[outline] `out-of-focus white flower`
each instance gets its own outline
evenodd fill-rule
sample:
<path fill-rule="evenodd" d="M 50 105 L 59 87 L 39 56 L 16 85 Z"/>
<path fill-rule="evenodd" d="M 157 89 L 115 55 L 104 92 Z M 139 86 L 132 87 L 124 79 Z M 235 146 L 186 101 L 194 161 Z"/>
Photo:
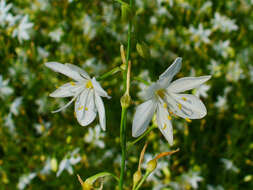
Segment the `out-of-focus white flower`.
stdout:
<path fill-rule="evenodd" d="M 189 173 L 185 174 L 182 175 L 182 177 L 183 181 L 184 181 L 190 185 L 193 189 L 197 189 L 198 187 L 198 183 L 202 181 L 203 179 L 199 174 L 199 172 L 194 172 L 190 171 Z"/>
<path fill-rule="evenodd" d="M 226 79 L 229 81 L 238 82 L 239 79 L 242 79 L 246 76 L 244 76 L 242 68 L 241 69 L 240 64 L 237 60 L 237 62 L 233 62 L 231 61 L 228 66 L 227 69 Z"/>
<path fill-rule="evenodd" d="M 253 82 L 253 66 L 251 65 L 249 65 L 249 69 L 250 81 Z"/>
<path fill-rule="evenodd" d="M 77 82 L 70 82 L 65 84 L 61 86 L 56 90 L 49 96 L 59 98 L 68 97 L 73 97 L 70 102 L 69 102 L 64 106 L 58 110 L 54 111 L 54 113 L 58 112 L 64 109 L 70 105 L 76 99 L 75 106 L 75 113 L 78 121 L 82 126 L 86 126 L 90 124 L 95 118 L 98 112 L 101 129 L 106 130 L 106 119 L 104 105 L 101 97 L 105 97 L 110 98 L 107 93 L 100 85 L 93 76 L 92 80 L 89 75 L 85 71 L 78 67 L 72 64 L 63 64 L 55 62 L 50 62 L 45 64 L 49 68 L 55 71 L 63 74 L 75 80 Z"/>
<path fill-rule="evenodd" d="M 7 96 L 13 93 L 13 89 L 9 86 L 8 87 L 9 80 L 7 79 L 8 80 L 3 80 L 3 78 L 1 74 L 0 77 L 0 97 L 3 98 L 6 96 Z"/>
<path fill-rule="evenodd" d="M 235 20 L 232 20 L 225 16 L 220 15 L 220 13 L 216 12 L 214 18 L 213 20 L 212 18 L 213 29 L 217 30 L 218 29 L 222 31 L 223 32 L 229 32 L 238 30 L 238 26 L 235 24 Z"/>
<path fill-rule="evenodd" d="M 101 131 L 101 129 L 99 125 L 97 125 L 93 128 L 89 128 L 88 131 L 88 132 L 84 137 L 84 141 L 87 143 L 91 143 L 95 146 L 100 148 L 104 148 L 105 146 L 104 142 L 100 139 L 103 138 L 104 138 L 105 134 Z"/>
<path fill-rule="evenodd" d="M 16 117 L 19 113 L 19 108 L 22 103 L 23 97 L 19 97 L 15 99 L 10 106 L 10 112 L 14 114 Z"/>
<path fill-rule="evenodd" d="M 56 175 L 57 175 L 58 178 L 64 170 L 67 170 L 69 174 L 73 175 L 73 169 L 72 165 L 73 166 L 80 162 L 81 160 L 81 158 L 79 154 L 78 153 L 80 149 L 78 148 L 77 148 L 70 153 L 68 153 L 60 163 L 59 165 L 59 169 Z"/>
<path fill-rule="evenodd" d="M 93 39 L 96 35 L 97 30 L 96 29 L 96 22 L 93 21 L 92 17 L 88 16 L 90 15 L 85 14 L 82 20 L 83 31 L 84 35 L 88 37 L 89 40 Z"/>
<path fill-rule="evenodd" d="M 16 129 L 15 131 L 16 128 L 13 120 L 12 115 L 10 112 L 5 118 L 4 120 L 4 124 L 7 128 L 8 127 L 9 130 L 12 135 L 15 135 L 16 133 Z"/>
<path fill-rule="evenodd" d="M 51 173 L 51 171 L 55 171 L 53 172 L 57 171 L 57 160 L 54 158 L 52 158 L 48 157 L 46 161 L 44 166 L 39 173 L 43 175 L 47 175 Z"/>
<path fill-rule="evenodd" d="M 45 48 L 39 47 L 37 49 L 39 57 L 38 56 L 39 60 L 49 57 L 47 56 L 49 56 L 49 52 L 44 49 Z"/>
<path fill-rule="evenodd" d="M 190 26 L 189 31 L 191 34 L 191 40 L 195 42 L 195 44 L 197 47 L 201 45 L 199 44 L 202 43 L 202 42 L 206 44 L 210 43 L 210 41 L 209 37 L 211 34 L 211 30 L 207 29 L 204 29 L 202 24 L 201 22 L 198 26 L 198 28 L 194 28 L 193 26 Z"/>
<path fill-rule="evenodd" d="M 200 13 L 204 13 L 208 11 L 210 8 L 211 10 L 212 5 L 213 5 L 211 1 L 206 1 L 201 7 L 199 10 Z"/>
<path fill-rule="evenodd" d="M 27 185 L 29 185 L 31 181 L 35 178 L 37 174 L 34 172 L 32 173 L 30 173 L 22 175 L 19 179 L 18 185 L 17 186 L 19 190 L 21 190 L 25 189 Z"/>
<path fill-rule="evenodd" d="M 230 45 L 229 47 L 230 41 L 228 40 L 224 41 L 219 41 L 216 45 L 215 43 L 213 47 L 217 54 L 221 55 L 222 57 L 227 58 L 229 54 L 229 52 L 231 49 Z"/>
<path fill-rule="evenodd" d="M 106 65 L 105 65 L 95 58 L 89 58 L 91 59 L 87 59 L 84 64 L 84 68 L 88 68 L 92 70 L 92 73 L 93 71 L 96 75 L 97 74 L 106 69 Z"/>
<path fill-rule="evenodd" d="M 12 35 L 13 37 L 17 37 L 20 43 L 21 42 L 22 44 L 23 40 L 28 40 L 30 39 L 29 32 L 33 26 L 33 23 L 29 22 L 28 17 L 28 15 L 25 15 L 21 20 L 17 28 L 13 31 Z"/>
<path fill-rule="evenodd" d="M 12 6 L 12 4 L 6 4 L 6 1 L 5 0 L 1 0 L 0 5 L 0 25 L 3 26 L 6 24 L 7 18 L 9 13 L 8 13 Z"/>
<path fill-rule="evenodd" d="M 227 100 L 225 96 L 218 96 L 218 99 L 216 103 L 215 101 L 215 106 L 219 108 L 226 109 L 227 105 L 226 107 L 227 101 Z"/>
<path fill-rule="evenodd" d="M 235 172 L 236 173 L 240 172 L 239 171 L 239 169 L 234 165 L 232 161 L 228 159 L 222 158 L 221 161 L 223 163 L 226 170 Z"/>
<path fill-rule="evenodd" d="M 135 113 L 133 121 L 132 132 L 132 137 L 137 137 L 145 132 L 155 112 L 157 113 L 157 118 L 156 116 L 158 127 L 163 135 L 170 144 L 174 143 L 173 142 L 173 133 L 171 121 L 173 113 L 174 114 L 186 119 L 186 121 L 190 121 L 190 119 L 199 119 L 204 117 L 207 113 L 205 106 L 200 99 L 193 95 L 187 94 L 179 94 L 179 93 L 198 87 L 205 82 L 211 78 L 211 76 L 193 77 L 187 77 L 179 79 L 171 83 L 172 78 L 178 73 L 181 67 L 182 58 L 177 58 L 174 62 L 165 72 L 161 74 L 158 81 L 154 83 L 147 89 L 146 94 L 146 101 L 138 106 Z"/>
<path fill-rule="evenodd" d="M 221 76 L 221 68 L 222 70 L 221 64 L 217 62 L 217 61 L 212 59 L 210 65 L 209 63 L 208 68 L 211 72 L 211 75 L 215 77 L 217 77 Z"/>
<path fill-rule="evenodd" d="M 205 84 L 201 85 L 200 87 L 196 88 L 195 94 L 193 94 L 199 98 L 202 97 L 206 98 L 208 96 L 207 92 L 210 88 L 210 86 Z"/>
<path fill-rule="evenodd" d="M 61 38 L 62 37 L 64 33 L 62 29 L 63 28 L 58 28 L 54 30 L 49 33 L 49 37 L 50 37 L 52 41 L 59 42 L 60 42 Z"/>
<path fill-rule="evenodd" d="M 221 185 L 215 186 L 213 186 L 208 184 L 207 186 L 207 190 L 224 190 L 224 189 Z"/>
<path fill-rule="evenodd" d="M 47 131 L 49 131 L 47 130 L 51 127 L 51 123 L 50 122 L 46 122 L 42 121 L 42 123 L 38 123 L 34 124 L 34 126 L 36 130 L 37 133 L 41 135 Z"/>
<path fill-rule="evenodd" d="M 7 23 L 8 21 L 8 26 L 13 26 L 23 17 L 20 15 L 13 16 L 12 14 L 8 14 L 6 18 Z"/>

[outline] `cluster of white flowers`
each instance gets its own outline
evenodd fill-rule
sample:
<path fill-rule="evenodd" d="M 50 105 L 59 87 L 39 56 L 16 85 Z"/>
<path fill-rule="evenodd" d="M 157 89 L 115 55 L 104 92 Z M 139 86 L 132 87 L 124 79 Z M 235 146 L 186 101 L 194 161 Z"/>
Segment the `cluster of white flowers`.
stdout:
<path fill-rule="evenodd" d="M 232 20 L 225 16 L 220 15 L 220 13 L 216 12 L 214 16 L 214 19 L 212 19 L 213 29 L 217 30 L 218 29 L 222 31 L 223 32 L 229 32 L 238 30 L 238 26 L 235 24 L 235 20 Z"/>
<path fill-rule="evenodd" d="M 204 29 L 203 25 L 202 24 L 201 22 L 198 26 L 198 28 L 196 28 L 192 26 L 190 26 L 189 31 L 191 35 L 191 40 L 196 43 L 194 44 L 197 48 L 198 47 L 202 44 L 201 43 L 207 44 L 210 43 L 209 35 L 210 36 L 212 32 L 210 29 Z"/>

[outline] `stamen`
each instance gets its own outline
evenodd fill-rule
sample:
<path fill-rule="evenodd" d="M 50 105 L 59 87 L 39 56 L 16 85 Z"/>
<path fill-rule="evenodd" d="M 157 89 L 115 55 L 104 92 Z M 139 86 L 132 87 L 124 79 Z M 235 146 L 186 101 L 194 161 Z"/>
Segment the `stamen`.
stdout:
<path fill-rule="evenodd" d="M 190 119 L 186 117 L 185 120 L 189 123 L 192 121 Z"/>
<path fill-rule="evenodd" d="M 70 82 L 71 85 L 74 86 L 76 85 L 75 82 Z"/>
<path fill-rule="evenodd" d="M 181 111 L 182 107 L 182 104 L 178 104 L 178 107 Z"/>
<path fill-rule="evenodd" d="M 77 109 L 80 110 L 81 110 L 85 107 L 83 106 L 82 106 Z"/>
<path fill-rule="evenodd" d="M 89 80 L 86 84 L 86 88 L 91 88 L 92 90 L 93 86 L 93 85 L 91 81 Z"/>
<path fill-rule="evenodd" d="M 89 108 L 85 107 L 85 110 L 88 111 L 88 109 Z"/>
<path fill-rule="evenodd" d="M 165 102 L 163 105 L 164 108 L 167 108 L 167 104 Z"/>
<path fill-rule="evenodd" d="M 172 115 L 173 115 L 173 112 L 169 110 L 169 114 Z"/>
<path fill-rule="evenodd" d="M 164 123 L 163 130 L 165 130 L 167 126 L 166 123 L 165 125 Z"/>
<path fill-rule="evenodd" d="M 168 119 L 171 120 L 172 120 L 172 118 L 169 114 L 168 116 Z"/>
<path fill-rule="evenodd" d="M 183 97 L 182 96 L 182 100 L 187 101 L 187 98 Z"/>
<path fill-rule="evenodd" d="M 164 89 L 160 89 L 156 91 L 156 93 L 159 97 L 163 99 L 165 96 L 165 90 Z"/>

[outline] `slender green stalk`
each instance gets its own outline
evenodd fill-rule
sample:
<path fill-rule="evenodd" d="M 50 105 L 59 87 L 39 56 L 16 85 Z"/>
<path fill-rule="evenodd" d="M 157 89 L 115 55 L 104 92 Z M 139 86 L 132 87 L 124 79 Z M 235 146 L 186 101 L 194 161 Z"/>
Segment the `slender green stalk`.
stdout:
<path fill-rule="evenodd" d="M 138 184 L 137 187 L 133 190 L 138 190 L 142 185 L 150 174 L 150 172 L 146 172 L 142 179 L 141 180 Z"/>
<path fill-rule="evenodd" d="M 142 135 L 135 140 L 131 142 L 128 143 L 128 145 L 127 149 L 134 145 L 135 144 L 148 134 L 155 128 L 157 127 L 154 125 L 153 125 L 145 131 Z"/>
<path fill-rule="evenodd" d="M 115 74 L 120 71 L 121 71 L 121 68 L 118 66 L 114 68 L 108 72 L 97 78 L 98 81 L 103 80 L 106 78 L 110 77 L 110 76 Z"/>
<path fill-rule="evenodd" d="M 119 189 L 122 190 L 123 190 L 124 179 L 125 173 L 125 169 L 126 151 L 126 130 L 127 112 L 127 107 L 122 107 L 121 117 L 120 132 L 121 148 L 122 152 L 121 165 L 120 179 L 119 184 Z M 129 89 L 127 89 L 127 75 L 130 57 L 131 46 L 132 28 L 132 18 L 130 18 L 128 26 L 128 33 L 127 50 L 126 63 L 126 67 L 125 71 L 123 75 L 124 85 L 124 92 L 129 92 Z M 130 1 L 129 5 L 131 10 L 133 7 L 133 0 L 130 0 Z"/>
<path fill-rule="evenodd" d="M 138 77 L 134 77 L 133 79 L 142 83 L 146 85 L 150 85 L 151 84 L 147 81 L 142 79 L 143 78 Z"/>

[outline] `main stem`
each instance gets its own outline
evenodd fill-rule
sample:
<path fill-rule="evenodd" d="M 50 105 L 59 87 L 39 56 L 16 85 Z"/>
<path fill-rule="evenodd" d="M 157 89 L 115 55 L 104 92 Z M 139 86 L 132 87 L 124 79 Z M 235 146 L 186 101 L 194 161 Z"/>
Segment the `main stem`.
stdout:
<path fill-rule="evenodd" d="M 125 173 L 125 169 L 126 151 L 126 130 L 127 112 L 127 108 L 122 107 L 121 117 L 120 132 L 121 149 L 122 153 L 121 162 L 121 168 L 119 185 L 119 189 L 122 190 L 123 190 L 124 179 Z M 128 65 L 130 57 L 131 45 L 132 24 L 132 18 L 130 18 L 128 26 L 128 40 L 127 49 L 126 64 L 126 68 L 123 76 L 124 84 L 124 92 L 126 91 L 127 85 L 127 77 Z M 130 0 L 129 5 L 132 10 L 133 4 L 133 0 Z"/>

